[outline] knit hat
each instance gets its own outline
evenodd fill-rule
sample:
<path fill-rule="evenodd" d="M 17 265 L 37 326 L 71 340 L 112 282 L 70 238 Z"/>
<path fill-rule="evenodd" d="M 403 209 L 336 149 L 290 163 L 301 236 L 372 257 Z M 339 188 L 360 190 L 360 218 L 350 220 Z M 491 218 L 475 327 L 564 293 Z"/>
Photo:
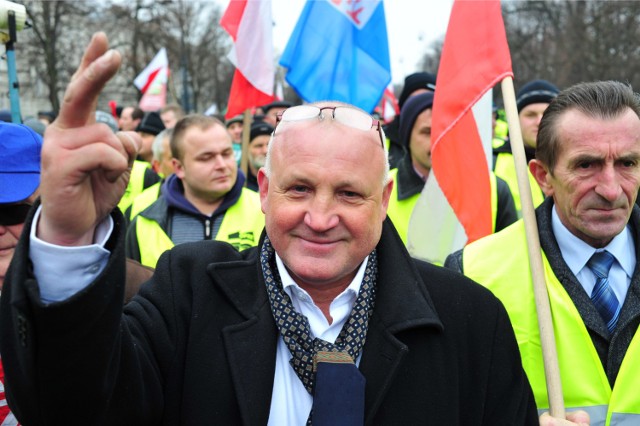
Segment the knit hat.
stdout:
<path fill-rule="evenodd" d="M 400 117 L 400 143 L 404 146 L 408 148 L 412 130 L 418 115 L 427 109 L 432 108 L 434 95 L 433 92 L 426 92 L 410 97 L 401 110 Z"/>
<path fill-rule="evenodd" d="M 42 141 L 42 137 L 26 125 L 0 122 L 0 189 L 0 203 L 13 203 L 26 199 L 36 191 L 40 182 L 40 168 Z"/>
<path fill-rule="evenodd" d="M 225 125 L 227 128 L 232 124 L 237 122 L 242 123 L 244 118 L 243 114 L 239 114 L 225 121 Z"/>
<path fill-rule="evenodd" d="M 138 132 L 142 132 L 150 134 L 155 136 L 165 129 L 165 127 L 161 119 L 160 115 L 156 112 L 147 112 L 144 116 L 138 125 L 135 130 Z"/>
<path fill-rule="evenodd" d="M 274 129 L 271 125 L 265 122 L 254 122 L 251 126 L 250 133 L 250 137 L 249 142 L 253 141 L 257 137 L 263 135 L 271 135 Z"/>
<path fill-rule="evenodd" d="M 288 108 L 293 106 L 293 103 L 288 101 L 279 100 L 263 106 L 261 108 L 264 114 L 267 114 L 268 111 L 273 108 Z"/>
<path fill-rule="evenodd" d="M 551 83 L 545 80 L 534 80 L 525 84 L 517 93 L 516 100 L 518 112 L 522 111 L 526 106 L 535 103 L 550 103 L 552 99 L 558 95 L 559 89 Z"/>
<path fill-rule="evenodd" d="M 405 77 L 404 86 L 398 100 L 398 104 L 401 110 L 406 101 L 415 90 L 422 89 L 427 89 L 431 91 L 435 91 L 436 79 L 436 75 L 426 72 L 418 72 Z"/>

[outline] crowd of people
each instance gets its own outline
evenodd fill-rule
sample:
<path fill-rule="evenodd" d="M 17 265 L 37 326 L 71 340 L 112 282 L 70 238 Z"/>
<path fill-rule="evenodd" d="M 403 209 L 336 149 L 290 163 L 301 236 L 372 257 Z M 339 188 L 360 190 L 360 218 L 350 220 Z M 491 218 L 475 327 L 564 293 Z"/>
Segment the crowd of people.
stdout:
<path fill-rule="evenodd" d="M 636 267 L 640 238 L 640 211 L 635 204 L 640 185 L 640 99 L 627 84 L 613 81 L 584 82 L 562 90 L 544 79 L 521 84 L 516 101 L 526 156 L 557 345 L 566 418 L 551 417 L 520 200 L 509 135 L 503 123 L 495 123 L 493 166 L 491 173 L 493 233 L 448 256 L 444 267 L 413 259 L 406 249 L 411 213 L 431 171 L 431 124 L 437 76 L 423 71 L 407 76 L 400 98 L 400 114 L 386 126 L 352 105 L 330 101 L 296 105 L 282 100 L 260 107 L 245 128 L 244 117 L 223 118 L 184 113 L 177 104 L 147 113 L 132 105 L 121 109 L 117 118 L 94 109 L 100 90 L 118 70 L 121 60 L 101 32 L 93 37 L 66 93 L 67 101 L 43 133 L 27 125 L 0 123 L 0 350 L 8 405 L 0 405 L 6 424 L 248 424 L 293 425 L 308 424 L 613 425 L 640 422 L 640 400 L 632 389 L 640 352 L 640 274 Z"/>

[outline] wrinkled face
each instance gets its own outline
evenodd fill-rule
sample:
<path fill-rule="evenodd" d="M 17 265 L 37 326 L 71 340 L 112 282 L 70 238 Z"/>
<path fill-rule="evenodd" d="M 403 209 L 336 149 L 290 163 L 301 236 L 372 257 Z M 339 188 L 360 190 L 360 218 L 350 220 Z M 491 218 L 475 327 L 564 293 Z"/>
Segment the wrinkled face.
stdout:
<path fill-rule="evenodd" d="M 241 122 L 235 122 L 230 124 L 227 128 L 228 132 L 229 132 L 234 143 L 241 143 L 242 131 L 243 126 Z"/>
<path fill-rule="evenodd" d="M 594 247 L 604 247 L 627 225 L 640 185 L 640 120 L 630 109 L 622 115 L 614 119 L 607 120 L 591 118 L 575 110 L 567 111 L 559 120 L 557 126 L 561 143 L 560 151 L 553 176 L 536 160 L 537 165 L 531 165 L 531 170 L 546 194 L 553 197 L 560 220 L 572 233 Z"/>
<path fill-rule="evenodd" d="M 8 268 L 14 253 L 15 248 L 18 242 L 19 238 L 24 226 L 24 220 L 20 223 L 13 225 L 2 225 L 3 221 L 0 220 L 0 291 L 2 288 L 3 282 Z M 33 195 L 18 203 L 27 203 L 32 204 L 36 199 L 38 192 L 36 191 Z M 0 210 L 2 209 L 2 205 L 0 205 Z M 0 213 L 1 216 L 4 213 Z"/>
<path fill-rule="evenodd" d="M 163 149 L 161 158 L 159 162 L 154 158 L 152 165 L 153 165 L 153 170 L 165 177 L 170 176 L 174 172 L 171 152 L 170 145 L 170 137 L 164 137 L 162 141 Z"/>
<path fill-rule="evenodd" d="M 174 128 L 178 120 L 174 111 L 170 110 L 161 114 L 161 119 L 166 129 Z"/>
<path fill-rule="evenodd" d="M 277 120 L 277 115 L 287 109 L 286 107 L 273 107 L 268 110 L 263 119 L 263 121 L 268 123 L 275 128 Z"/>
<path fill-rule="evenodd" d="M 182 159 L 173 159 L 175 175 L 182 180 L 185 191 L 185 197 L 189 199 L 193 198 L 209 202 L 216 201 L 228 193 L 235 183 L 237 175 L 237 167 L 230 137 L 225 128 L 219 125 L 214 125 L 204 129 L 194 126 L 186 130 L 182 142 Z"/>
<path fill-rule="evenodd" d="M 525 147 L 535 148 L 536 144 L 538 129 L 542 116 L 549 104 L 547 103 L 534 103 L 526 106 L 519 112 L 519 118 L 523 140 Z"/>
<path fill-rule="evenodd" d="M 409 146 L 413 165 L 419 170 L 422 175 L 426 176 L 428 175 L 432 165 L 431 158 L 431 133 L 432 111 L 430 108 L 421 112 L 417 117 L 411 132 Z"/>
<path fill-rule="evenodd" d="M 393 182 L 383 186 L 385 158 L 376 129 L 366 131 L 353 129 L 325 117 L 322 121 L 308 120 L 295 123 L 280 123 L 271 152 L 271 175 L 268 179 L 261 168 L 258 175 L 262 208 L 265 215 L 267 235 L 294 279 L 302 288 L 323 289 L 347 287 L 363 260 L 378 244 Z"/>
<path fill-rule="evenodd" d="M 254 174 L 257 174 L 257 170 L 265 165 L 265 163 L 268 145 L 270 139 L 270 135 L 261 135 L 254 138 L 250 143 L 248 153 L 249 151 L 249 163 L 251 170 Z"/>

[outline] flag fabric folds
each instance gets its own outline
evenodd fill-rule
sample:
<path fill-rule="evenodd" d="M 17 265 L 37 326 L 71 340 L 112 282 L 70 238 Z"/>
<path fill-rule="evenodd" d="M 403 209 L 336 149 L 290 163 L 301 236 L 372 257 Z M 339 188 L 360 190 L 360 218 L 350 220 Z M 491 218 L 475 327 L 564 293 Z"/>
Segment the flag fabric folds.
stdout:
<path fill-rule="evenodd" d="M 134 85 L 140 90 L 143 95 L 139 103 L 139 107 L 145 111 L 151 111 L 160 109 L 166 105 L 166 100 L 167 82 L 169 74 L 169 67 L 167 53 L 165 48 L 161 48 L 152 60 L 134 80 Z"/>
<path fill-rule="evenodd" d="M 305 101 L 335 100 L 350 103 L 369 112 L 373 111 L 391 79 L 388 42 L 384 9 L 382 0 L 307 0 L 304 8 L 279 63 L 288 69 L 286 80 Z"/>
<path fill-rule="evenodd" d="M 507 76 L 512 76 L 511 60 L 499 0 L 473 1 L 454 0 L 437 77 L 437 86 L 434 99 L 432 129 L 432 170 L 449 203 L 465 230 L 469 242 L 490 234 L 492 230 L 491 195 L 488 164 L 472 109 L 485 93 Z"/>
<path fill-rule="evenodd" d="M 275 64 L 273 54 L 272 31 L 272 17 L 271 0 L 232 0 L 229 4 L 221 20 L 220 24 L 233 39 L 234 45 L 228 57 L 236 68 L 230 92 L 226 118 L 234 117 L 247 109 L 267 104 L 275 100 L 274 93 Z"/>

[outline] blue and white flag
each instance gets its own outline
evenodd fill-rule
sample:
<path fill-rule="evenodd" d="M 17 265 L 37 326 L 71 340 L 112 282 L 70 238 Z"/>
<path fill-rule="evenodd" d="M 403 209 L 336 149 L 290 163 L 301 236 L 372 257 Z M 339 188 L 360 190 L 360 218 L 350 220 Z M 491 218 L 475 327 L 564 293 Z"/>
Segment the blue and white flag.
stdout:
<path fill-rule="evenodd" d="M 308 102 L 327 100 L 343 101 L 359 107 L 371 113 L 379 101 L 391 78 L 388 42 L 384 9 L 382 0 L 307 0 L 304 8 L 279 63 L 288 69 L 286 77 L 288 84 L 294 88 L 302 99 Z"/>

